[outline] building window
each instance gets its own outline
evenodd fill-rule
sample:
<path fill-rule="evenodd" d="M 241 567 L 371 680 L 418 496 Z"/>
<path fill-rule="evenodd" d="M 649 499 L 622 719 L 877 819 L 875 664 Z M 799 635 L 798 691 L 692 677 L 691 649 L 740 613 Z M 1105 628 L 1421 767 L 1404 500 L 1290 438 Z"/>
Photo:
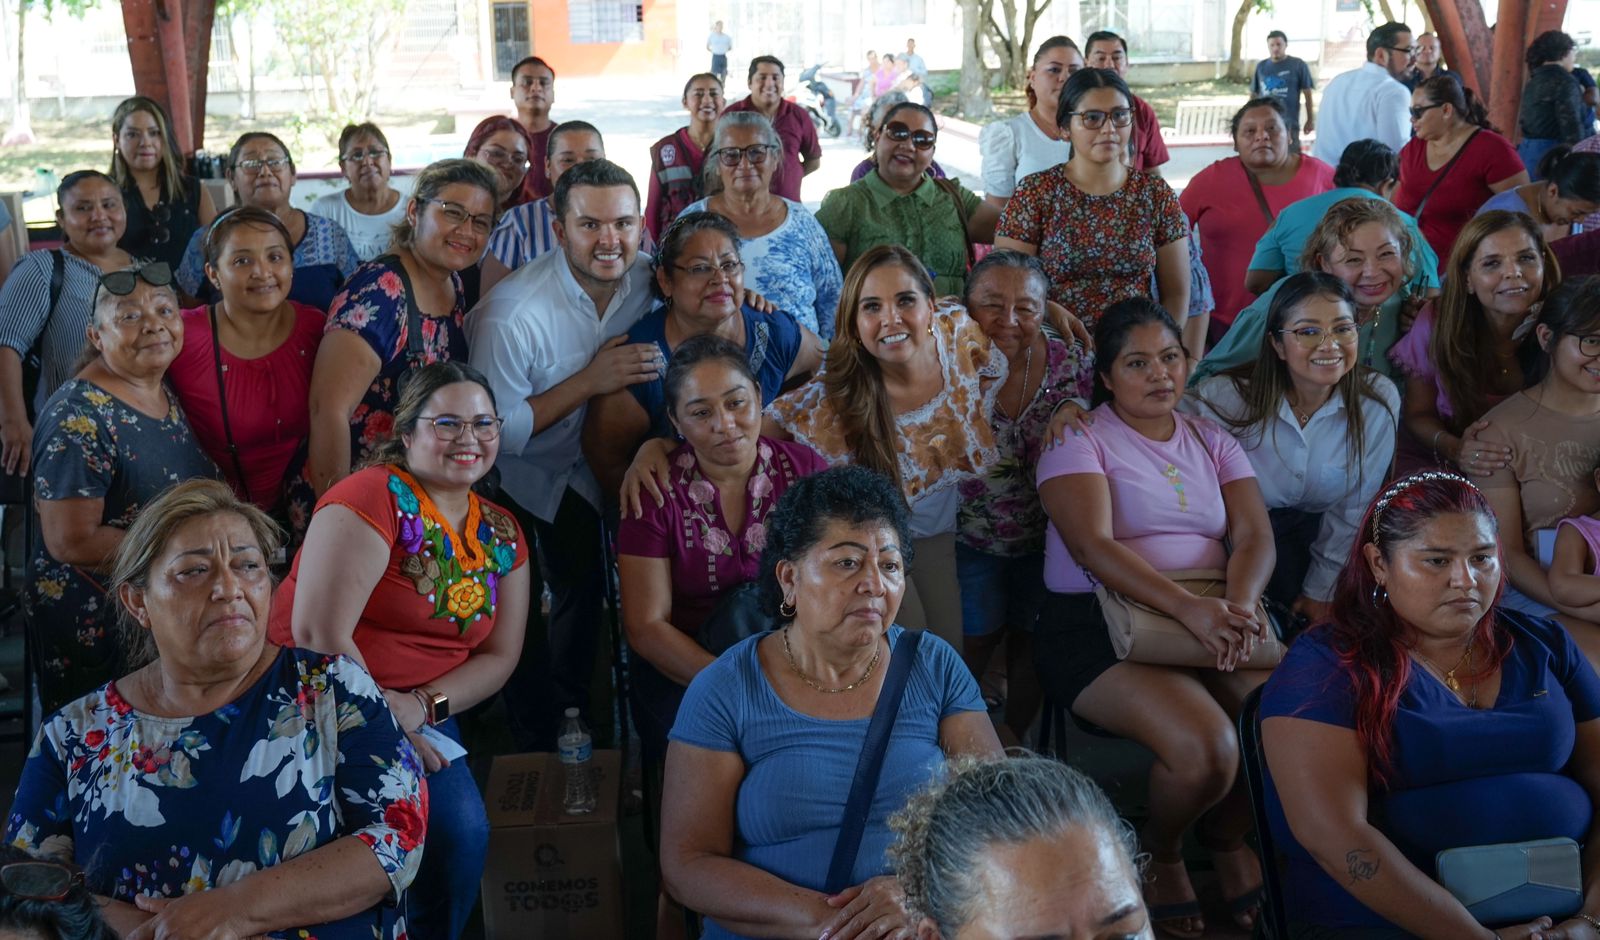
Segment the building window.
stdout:
<path fill-rule="evenodd" d="M 927 21 L 927 0 L 872 0 L 873 20 L 875 25 L 882 26 L 911 25 L 924 25 Z"/>
<path fill-rule="evenodd" d="M 643 4 L 634 0 L 569 0 L 568 7 L 570 41 L 575 44 L 601 44 L 643 40 Z"/>
<path fill-rule="evenodd" d="M 494 3 L 492 7 L 493 19 L 494 63 L 495 78 L 499 80 L 511 80 L 511 71 L 517 62 L 528 55 L 530 51 L 528 6 L 525 2 Z"/>

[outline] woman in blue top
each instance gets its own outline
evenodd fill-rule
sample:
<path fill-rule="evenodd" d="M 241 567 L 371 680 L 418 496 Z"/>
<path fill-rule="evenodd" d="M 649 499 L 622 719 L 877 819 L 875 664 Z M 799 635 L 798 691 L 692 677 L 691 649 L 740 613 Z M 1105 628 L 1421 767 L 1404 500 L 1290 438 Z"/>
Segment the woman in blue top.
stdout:
<path fill-rule="evenodd" d="M 1497 194 L 1483 203 L 1477 214 L 1497 209 L 1526 213 L 1539 223 L 1546 241 L 1551 242 L 1585 232 L 1584 220 L 1600 210 L 1600 153 L 1576 151 L 1564 144 L 1551 149 L 1539 162 L 1536 180 Z"/>
<path fill-rule="evenodd" d="M 955 650 L 930 632 L 920 634 L 856 854 L 843 888 L 824 888 L 865 735 L 898 645 L 917 635 L 893 625 L 905 588 L 905 568 L 913 554 L 904 499 L 889 480 L 863 467 L 846 465 L 792 483 L 769 517 L 762 571 L 762 608 L 784 626 L 736 645 L 692 679 L 670 736 L 662 810 L 661 862 L 666 887 L 673 897 L 707 917 L 705 937 L 820 935 L 878 936 L 915 931 L 885 852 L 893 839 L 886 819 L 941 770 L 947 755 L 1001 756 L 1001 749 L 976 684 Z"/>
<path fill-rule="evenodd" d="M 670 361 L 674 348 L 686 338 L 707 333 L 721 336 L 745 349 L 758 382 L 762 409 L 779 395 L 780 391 L 809 377 L 820 367 L 824 350 L 821 338 L 781 309 L 765 315 L 745 303 L 744 270 L 739 233 L 730 220 L 711 212 L 698 211 L 682 214 L 664 233 L 655 261 L 654 289 L 660 302 L 630 330 L 625 343 L 654 342 L 661 350 L 662 376 L 590 400 L 581 441 L 586 458 L 606 494 L 615 494 L 640 445 L 651 437 L 677 437 L 670 421 L 664 389 L 664 364 Z"/>
<path fill-rule="evenodd" d="M 1596 846 L 1593 808 L 1600 783 L 1600 680 L 1560 625 L 1497 606 L 1503 583 L 1496 519 L 1485 496 L 1462 476 L 1429 470 L 1402 479 L 1381 493 L 1369 510 L 1334 596 L 1331 619 L 1298 639 L 1266 685 L 1260 708 L 1268 774 L 1267 799 L 1273 834 L 1287 857 L 1285 900 L 1293 937 L 1432 938 L 1593 937 L 1600 918 L 1600 859 L 1591 850 L 1584 864 L 1582 908 L 1550 933 L 1548 918 L 1491 932 L 1435 880 L 1434 857 L 1442 849 L 1565 837 Z"/>
<path fill-rule="evenodd" d="M 243 134 L 234 144 L 228 158 L 227 177 L 241 206 L 261 207 L 279 217 L 294 239 L 292 254 L 294 277 L 289 299 L 325 311 L 361 262 L 344 230 L 333 220 L 292 207 L 290 196 L 296 180 L 295 164 L 285 144 L 275 135 L 260 131 Z M 210 225 L 197 229 L 189 241 L 176 273 L 177 283 L 186 296 L 207 304 L 220 301 L 220 295 L 205 275 L 205 242 Z"/>

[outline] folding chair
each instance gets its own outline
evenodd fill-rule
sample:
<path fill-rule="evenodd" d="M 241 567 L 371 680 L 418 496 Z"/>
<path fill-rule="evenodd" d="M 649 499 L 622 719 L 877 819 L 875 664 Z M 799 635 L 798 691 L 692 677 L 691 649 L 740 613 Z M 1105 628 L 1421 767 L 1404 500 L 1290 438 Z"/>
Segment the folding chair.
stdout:
<path fill-rule="evenodd" d="M 1260 854 L 1263 883 L 1261 912 L 1256 925 L 1256 937 L 1266 940 L 1289 940 L 1287 914 L 1283 894 L 1281 859 L 1273 841 L 1266 805 L 1266 763 L 1261 741 L 1259 712 L 1262 689 L 1258 687 L 1249 694 L 1243 703 L 1237 723 L 1243 767 L 1248 787 Z"/>

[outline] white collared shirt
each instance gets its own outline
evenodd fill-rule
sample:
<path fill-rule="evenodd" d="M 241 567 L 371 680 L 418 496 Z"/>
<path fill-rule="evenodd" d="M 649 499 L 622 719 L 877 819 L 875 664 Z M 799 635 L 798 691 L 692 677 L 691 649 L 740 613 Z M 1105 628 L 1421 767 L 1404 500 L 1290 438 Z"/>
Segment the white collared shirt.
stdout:
<path fill-rule="evenodd" d="M 587 405 L 582 405 L 534 436 L 534 416 L 528 397 L 545 393 L 586 367 L 606 341 L 626 334 L 651 306 L 649 257 L 641 253 L 621 281 L 606 310 L 602 314 L 574 278 L 564 251 L 554 250 L 535 259 L 501 280 L 472 310 L 466 320 L 471 365 L 487 376 L 504 422 L 498 460 L 503 490 L 526 510 L 544 521 L 552 522 L 568 485 L 599 510 L 601 492 L 582 455 L 580 436 Z"/>
<path fill-rule="evenodd" d="M 1365 445 L 1359 466 L 1351 467 L 1344 400 L 1336 393 L 1301 427 L 1286 399 L 1264 433 L 1233 430 L 1222 417 L 1244 414 L 1244 402 L 1231 376 L 1217 375 L 1203 381 L 1179 406 L 1186 411 L 1210 418 L 1238 439 L 1254 470 L 1268 509 L 1290 508 L 1321 515 L 1318 534 L 1311 548 L 1311 562 L 1300 593 L 1316 601 L 1331 600 L 1336 578 L 1347 561 L 1366 506 L 1385 480 L 1395 449 L 1400 394 L 1391 380 L 1377 373 L 1367 373 L 1379 400 L 1363 398 L 1361 404 Z"/>
<path fill-rule="evenodd" d="M 1336 167 L 1345 148 L 1357 139 L 1375 139 L 1387 145 L 1397 153 L 1411 138 L 1409 115 L 1411 93 L 1382 66 L 1369 61 L 1359 68 L 1336 76 L 1327 85 L 1316 113 L 1316 137 L 1313 149 L 1315 156 Z"/>

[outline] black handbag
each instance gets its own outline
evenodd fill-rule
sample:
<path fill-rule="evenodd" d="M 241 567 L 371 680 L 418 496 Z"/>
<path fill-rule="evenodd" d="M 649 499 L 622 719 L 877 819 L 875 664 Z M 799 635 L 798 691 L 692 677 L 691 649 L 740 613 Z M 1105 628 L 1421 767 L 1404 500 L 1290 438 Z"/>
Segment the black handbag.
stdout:
<path fill-rule="evenodd" d="M 761 608 L 759 580 L 741 584 L 725 594 L 716 607 L 701 625 L 697 635 L 698 644 L 715 656 L 719 656 L 734 645 L 748 637 L 771 631 L 776 625 L 772 617 Z"/>

